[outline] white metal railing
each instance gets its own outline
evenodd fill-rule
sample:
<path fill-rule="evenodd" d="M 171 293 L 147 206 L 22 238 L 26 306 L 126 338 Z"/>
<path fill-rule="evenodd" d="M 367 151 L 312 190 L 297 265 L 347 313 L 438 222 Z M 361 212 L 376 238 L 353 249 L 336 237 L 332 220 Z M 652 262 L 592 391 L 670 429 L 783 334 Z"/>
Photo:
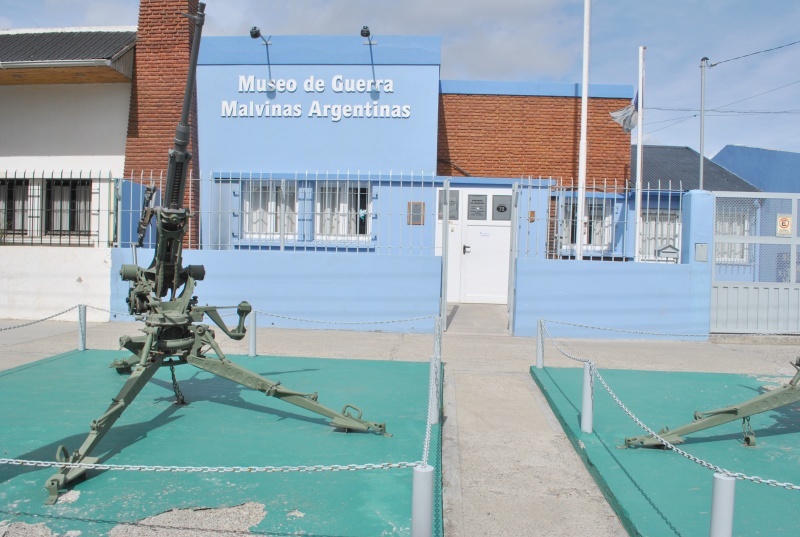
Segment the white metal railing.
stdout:
<path fill-rule="evenodd" d="M 650 262 L 677 263 L 680 257 L 682 225 L 682 184 L 668 181 L 643 184 L 642 207 L 638 220 L 635 214 L 635 191 L 627 180 L 607 179 L 588 181 L 583 210 L 583 223 L 578 223 L 578 194 L 573 181 L 560 178 L 528 178 L 521 182 L 520 200 L 527 211 L 520 211 L 519 216 L 522 237 L 520 253 L 521 257 L 534 257 L 552 259 L 575 259 L 578 234 L 583 234 L 583 259 L 625 261 L 634 260 L 634 242 L 638 240 L 640 252 L 639 261 Z"/>
<path fill-rule="evenodd" d="M 184 243 L 184 248 L 224 250 L 363 251 L 389 255 L 435 255 L 436 191 L 444 182 L 430 174 L 363 173 L 357 172 L 274 174 L 255 172 L 212 172 L 187 179 L 184 202 L 192 216 Z M 137 231 L 148 187 L 156 191 L 150 204 L 159 205 L 166 182 L 165 172 L 139 172 L 116 178 L 111 172 L 73 172 L 53 173 L 0 171 L 0 244 L 126 247 L 139 241 Z M 154 233 L 152 224 L 144 239 L 144 247 L 154 247 Z"/>

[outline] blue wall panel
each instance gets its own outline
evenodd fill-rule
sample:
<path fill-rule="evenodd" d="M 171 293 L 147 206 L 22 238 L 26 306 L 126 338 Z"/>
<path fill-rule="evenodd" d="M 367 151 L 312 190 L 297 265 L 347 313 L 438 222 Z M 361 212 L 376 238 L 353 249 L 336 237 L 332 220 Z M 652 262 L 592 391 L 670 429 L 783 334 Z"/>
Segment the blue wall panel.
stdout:
<path fill-rule="evenodd" d="M 675 334 L 692 334 L 708 335 L 710 319 L 710 271 L 702 265 L 680 264 L 576 262 L 572 260 L 553 260 L 519 259 L 517 267 L 517 289 L 514 334 L 521 336 L 535 336 L 539 319 L 626 330 Z M 703 340 L 699 338 L 624 333 L 552 324 L 547 327 L 552 336 L 597 339 L 684 339 Z"/>
<path fill-rule="evenodd" d="M 365 254 L 231 251 L 193 251 L 184 251 L 184 264 L 204 264 L 207 278 L 198 284 L 195 291 L 201 305 L 236 306 L 242 299 L 250 302 L 255 309 L 274 314 L 324 322 L 310 323 L 259 316 L 259 325 L 271 324 L 285 328 L 336 329 L 432 333 L 434 324 L 432 319 L 398 323 L 353 325 L 335 324 L 343 322 L 386 321 L 438 314 L 441 273 L 441 257 L 382 256 Z M 111 311 L 127 312 L 126 298 L 129 283 L 112 278 Z M 113 273 L 117 275 L 122 264 L 132 262 L 129 250 L 114 249 L 112 253 Z M 143 250 L 138 253 L 140 265 L 148 266 L 153 250 Z"/>

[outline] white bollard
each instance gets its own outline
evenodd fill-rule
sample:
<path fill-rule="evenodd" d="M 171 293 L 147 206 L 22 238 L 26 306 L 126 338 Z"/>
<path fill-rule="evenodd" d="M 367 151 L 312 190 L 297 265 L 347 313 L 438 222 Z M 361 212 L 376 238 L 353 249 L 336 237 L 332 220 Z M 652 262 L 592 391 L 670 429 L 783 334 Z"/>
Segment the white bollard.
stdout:
<path fill-rule="evenodd" d="M 79 326 L 78 341 L 78 351 L 86 351 L 86 305 L 82 304 L 78 304 L 78 322 Z"/>
<path fill-rule="evenodd" d="M 431 537 L 433 524 L 434 488 L 434 480 L 435 474 L 434 469 L 431 465 L 426 465 L 421 467 L 416 465 L 413 469 L 412 498 L 412 510 L 411 533 L 411 537 Z"/>
<path fill-rule="evenodd" d="M 734 499 L 736 478 L 732 476 L 723 474 L 715 473 L 713 477 L 712 494 L 711 520 L 709 537 L 731 537 L 733 533 Z"/>
<path fill-rule="evenodd" d="M 536 343 L 536 369 L 543 369 L 544 353 L 544 321 L 540 319 L 538 322 L 537 336 Z"/>
<path fill-rule="evenodd" d="M 249 343 L 248 356 L 253 357 L 257 356 L 256 347 L 257 347 L 256 338 L 257 318 L 257 314 L 254 310 L 250 314 L 249 339 Z"/>
<path fill-rule="evenodd" d="M 592 385 L 592 377 L 593 373 L 591 364 L 587 362 L 584 363 L 583 388 L 581 418 L 581 431 L 588 433 L 593 433 L 593 408 Z"/>

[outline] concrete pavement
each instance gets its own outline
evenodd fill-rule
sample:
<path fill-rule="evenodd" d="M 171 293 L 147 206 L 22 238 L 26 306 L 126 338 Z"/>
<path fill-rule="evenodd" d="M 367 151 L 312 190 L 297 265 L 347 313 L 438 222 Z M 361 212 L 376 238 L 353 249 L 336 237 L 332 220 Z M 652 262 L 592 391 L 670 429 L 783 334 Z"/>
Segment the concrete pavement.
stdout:
<path fill-rule="evenodd" d="M 449 537 L 490 535 L 494 536 L 575 535 L 619 536 L 626 533 L 569 442 L 527 370 L 535 361 L 535 339 L 508 336 L 504 306 L 461 305 L 451 308 L 443 344 L 443 359 L 445 366 L 443 444 L 443 467 L 445 534 Z M 795 372 L 791 365 L 800 350 L 794 339 L 722 339 L 717 342 L 593 340 L 558 341 L 571 349 L 570 353 L 594 359 L 600 369 L 609 368 L 729 372 L 784 377 Z M 424 334 L 280 329 L 275 327 L 257 329 L 258 355 L 273 355 L 427 361 L 433 350 L 433 336 Z M 77 323 L 72 321 L 49 321 L 13 330 L 2 330 L 21 321 L 0 321 L 0 370 L 77 348 Z M 86 346 L 91 349 L 117 349 L 119 335 L 136 334 L 141 323 L 89 323 Z M 579 365 L 564 357 L 549 341 L 545 353 L 545 367 L 575 367 Z M 235 343 L 223 337 L 218 340 L 227 354 L 247 354 L 247 339 Z"/>

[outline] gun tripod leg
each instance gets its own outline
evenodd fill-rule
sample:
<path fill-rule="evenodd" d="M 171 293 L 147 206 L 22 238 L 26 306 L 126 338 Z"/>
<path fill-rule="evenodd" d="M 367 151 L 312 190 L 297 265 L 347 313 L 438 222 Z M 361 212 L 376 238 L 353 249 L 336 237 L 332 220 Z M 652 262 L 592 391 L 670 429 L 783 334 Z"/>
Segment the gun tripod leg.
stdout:
<path fill-rule="evenodd" d="M 90 432 L 80 448 L 76 450 L 70 455 L 65 446 L 59 446 L 56 455 L 58 462 L 71 463 L 81 463 L 94 464 L 100 460 L 96 457 L 89 457 L 89 455 L 146 384 L 161 366 L 161 358 L 159 357 L 152 361 L 134 368 L 131 375 L 104 414 L 90 424 Z M 70 468 L 65 466 L 48 479 L 45 486 L 48 492 L 48 497 L 44 503 L 51 505 L 56 504 L 59 490 L 65 488 L 68 484 L 85 475 L 87 468 L 77 467 Z"/>
<path fill-rule="evenodd" d="M 211 347 L 216 354 L 218 358 L 210 358 L 197 351 L 201 345 L 195 345 L 192 353 L 187 357 L 187 361 L 194 366 L 247 387 L 261 392 L 268 396 L 274 397 L 331 419 L 331 425 L 348 430 L 374 431 L 388 436 L 385 423 L 372 422 L 361 419 L 361 410 L 353 405 L 346 404 L 342 412 L 337 412 L 317 402 L 317 394 L 298 392 L 282 387 L 279 382 L 275 382 L 238 365 L 227 359 L 215 341 L 209 329 L 197 330 L 197 336 L 202 344 L 206 344 Z"/>

